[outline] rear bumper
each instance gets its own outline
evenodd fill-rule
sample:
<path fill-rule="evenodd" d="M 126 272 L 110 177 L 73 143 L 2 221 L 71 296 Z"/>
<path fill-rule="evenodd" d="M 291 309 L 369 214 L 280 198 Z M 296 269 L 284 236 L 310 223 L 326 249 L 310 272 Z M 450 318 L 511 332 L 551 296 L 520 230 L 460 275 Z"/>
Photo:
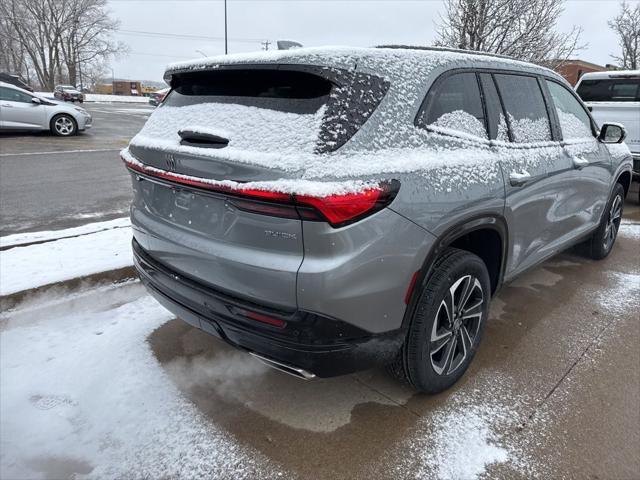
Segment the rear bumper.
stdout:
<path fill-rule="evenodd" d="M 372 334 L 343 321 L 299 310 L 285 311 L 275 310 L 244 298 L 227 295 L 171 270 L 148 255 L 134 239 L 133 245 L 134 262 L 142 282 L 155 299 L 182 320 L 223 340 L 235 347 L 279 363 L 302 369 L 319 377 L 337 376 L 391 362 L 401 347 L 404 337 L 401 329 L 378 334 Z M 283 321 L 284 327 L 279 327 L 252 320 L 237 314 L 241 311 L 249 311 Z"/>

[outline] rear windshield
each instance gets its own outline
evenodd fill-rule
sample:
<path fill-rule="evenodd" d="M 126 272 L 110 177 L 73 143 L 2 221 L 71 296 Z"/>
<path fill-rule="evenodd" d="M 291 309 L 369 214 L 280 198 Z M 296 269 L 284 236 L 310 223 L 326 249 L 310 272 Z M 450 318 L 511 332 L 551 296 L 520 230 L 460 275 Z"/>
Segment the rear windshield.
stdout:
<path fill-rule="evenodd" d="M 172 89 L 160 107 L 179 107 L 188 106 L 193 109 L 206 106 L 209 112 L 205 123 L 227 130 L 236 130 L 235 138 L 253 136 L 253 142 L 260 143 L 258 130 L 281 127 L 283 132 L 281 139 L 283 144 L 291 144 L 292 137 L 314 143 L 314 152 L 321 153 L 334 151 L 346 143 L 368 119 L 379 105 L 389 88 L 388 81 L 373 75 L 329 67 L 303 66 L 304 70 L 289 66 L 272 67 L 252 66 L 248 68 L 223 68 L 207 71 L 173 73 L 171 80 Z M 237 117 L 241 124 L 235 125 L 233 119 Z M 244 107 L 254 107 L 258 109 L 248 110 Z M 263 145 L 255 148 L 268 148 Z"/>
<path fill-rule="evenodd" d="M 235 69 L 182 74 L 175 79 L 174 87 L 164 102 L 167 106 L 182 106 L 203 103 L 222 103 L 237 104 L 292 113 L 308 114 L 317 112 L 326 102 L 333 86 L 331 82 L 321 77 L 309 73 L 297 71 L 263 70 L 257 69 L 239 70 Z"/>
<path fill-rule="evenodd" d="M 640 78 L 632 78 L 628 79 L 621 78 L 617 79 L 603 79 L 583 80 L 580 84 L 577 90 L 578 95 L 586 102 L 627 102 L 640 101 Z"/>

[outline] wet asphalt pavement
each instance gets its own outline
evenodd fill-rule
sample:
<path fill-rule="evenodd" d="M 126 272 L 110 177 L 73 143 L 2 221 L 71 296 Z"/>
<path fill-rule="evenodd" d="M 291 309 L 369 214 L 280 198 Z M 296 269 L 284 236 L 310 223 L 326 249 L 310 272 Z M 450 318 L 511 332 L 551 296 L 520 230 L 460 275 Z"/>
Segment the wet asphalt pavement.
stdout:
<path fill-rule="evenodd" d="M 109 104 L 86 103 L 82 106 L 92 113 L 93 127 L 80 135 L 67 138 L 56 137 L 48 133 L 0 133 L 0 217 L 3 221 L 0 227 L 0 236 L 21 232 L 68 228 L 89 222 L 107 220 L 126 215 L 131 198 L 131 187 L 118 153 L 141 128 L 153 109 L 145 104 Z"/>

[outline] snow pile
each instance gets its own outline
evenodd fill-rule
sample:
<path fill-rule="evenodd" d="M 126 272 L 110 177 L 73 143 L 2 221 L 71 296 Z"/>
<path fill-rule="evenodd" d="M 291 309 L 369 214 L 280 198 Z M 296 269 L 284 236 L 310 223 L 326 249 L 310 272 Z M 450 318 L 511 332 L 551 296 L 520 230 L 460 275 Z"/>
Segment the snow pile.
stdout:
<path fill-rule="evenodd" d="M 150 350 L 146 339 L 150 333 L 171 319 L 172 315 L 147 295 L 135 300 L 130 297 L 143 295 L 142 288 L 137 284 L 119 288 L 111 287 L 92 292 L 67 304 L 46 304 L 23 311 L 10 312 L 7 316 L 7 327 L 2 333 L 0 355 L 0 442 L 2 453 L 0 477 L 16 479 L 63 478 L 100 478 L 175 478 L 188 479 L 211 478 L 274 478 L 281 475 L 260 452 L 238 445 L 230 435 L 214 426 L 186 399 L 170 380 Z"/>
<path fill-rule="evenodd" d="M 98 231 L 94 233 L 73 237 L 64 232 L 78 232 L 78 228 L 58 231 L 60 239 L 44 243 L 21 247 L 14 247 L 0 252 L 0 295 L 7 295 L 21 291 L 97 273 L 108 271 L 132 265 L 131 241 L 132 237 L 131 228 L 124 226 Z M 80 226 L 81 231 L 99 230 L 100 227 Z M 37 237 L 36 233 L 30 236 L 22 235 L 23 239 Z M 50 236 L 53 232 L 44 232 L 42 237 Z"/>
<path fill-rule="evenodd" d="M 436 465 L 435 473 L 437 478 L 443 480 L 473 479 L 484 473 L 488 465 L 496 463 L 504 463 L 510 458 L 507 449 L 499 445 L 497 437 L 492 431 L 490 427 L 492 420 L 502 412 L 485 406 L 471 406 L 461 412 L 452 413 L 436 414 L 432 425 L 434 436 L 432 440 L 434 445 L 425 451 L 423 458 L 427 464 Z"/>
<path fill-rule="evenodd" d="M 398 478 L 450 480 L 475 480 L 481 478 L 494 478 L 489 475 L 497 465 L 500 472 L 508 472 L 515 478 L 536 478 L 546 468 L 536 464 L 529 455 L 531 448 L 530 441 L 526 437 L 509 435 L 515 431 L 519 431 L 524 424 L 540 424 L 543 428 L 548 419 L 546 412 L 538 412 L 535 419 L 528 418 L 528 413 L 533 402 L 531 398 L 514 395 L 513 381 L 496 372 L 475 372 L 472 381 L 474 386 L 467 385 L 464 390 L 457 393 L 447 393 L 424 415 L 406 435 L 406 440 L 389 451 L 381 460 L 382 465 L 398 463 L 396 473 Z"/>

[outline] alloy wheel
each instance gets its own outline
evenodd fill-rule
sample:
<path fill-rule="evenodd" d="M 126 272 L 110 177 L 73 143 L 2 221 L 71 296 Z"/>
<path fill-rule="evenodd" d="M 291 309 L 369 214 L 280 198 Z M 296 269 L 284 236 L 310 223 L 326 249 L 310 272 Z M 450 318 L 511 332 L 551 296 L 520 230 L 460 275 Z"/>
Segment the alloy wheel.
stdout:
<path fill-rule="evenodd" d="M 604 235 L 604 246 L 605 250 L 609 250 L 612 246 L 616 238 L 621 220 L 622 212 L 622 198 L 620 195 L 616 195 L 610 209 Z"/>
<path fill-rule="evenodd" d="M 60 135 L 70 135 L 74 130 L 74 125 L 72 120 L 64 116 L 57 119 L 54 124 L 54 127 Z"/>
<path fill-rule="evenodd" d="M 430 359 L 433 370 L 439 375 L 450 375 L 460 368 L 471 352 L 482 321 L 485 296 L 480 281 L 472 275 L 467 275 L 460 278 L 453 283 L 439 306 L 432 328 L 430 339 Z"/>

